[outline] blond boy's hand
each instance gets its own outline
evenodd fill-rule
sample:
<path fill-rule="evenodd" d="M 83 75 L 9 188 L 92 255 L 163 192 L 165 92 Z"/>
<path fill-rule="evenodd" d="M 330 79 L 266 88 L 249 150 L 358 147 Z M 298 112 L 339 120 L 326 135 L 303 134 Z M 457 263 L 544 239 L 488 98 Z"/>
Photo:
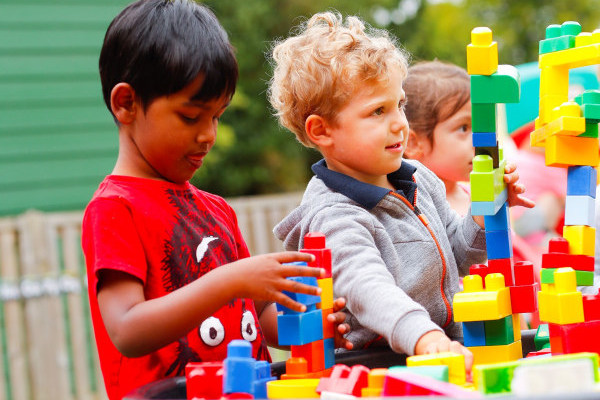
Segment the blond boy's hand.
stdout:
<path fill-rule="evenodd" d="M 470 373 L 473 363 L 473 354 L 468 349 L 458 342 L 450 340 L 443 332 L 437 331 L 430 331 L 423 335 L 418 341 L 415 347 L 415 355 L 440 353 L 441 352 L 452 352 L 464 355 L 466 372 Z"/>

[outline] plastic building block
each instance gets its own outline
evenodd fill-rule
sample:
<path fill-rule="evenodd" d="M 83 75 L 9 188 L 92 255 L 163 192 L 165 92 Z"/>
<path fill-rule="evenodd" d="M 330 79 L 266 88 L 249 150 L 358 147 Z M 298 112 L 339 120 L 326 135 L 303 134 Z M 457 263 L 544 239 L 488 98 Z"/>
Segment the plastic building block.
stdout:
<path fill-rule="evenodd" d="M 512 361 L 510 362 L 476 365 L 473 369 L 473 379 L 477 390 L 486 395 L 495 394 L 504 394 L 511 393 L 511 384 L 514 369 L 519 365 L 517 361 Z"/>
<path fill-rule="evenodd" d="M 536 334 L 534 338 L 534 344 L 537 351 L 550 346 L 549 339 L 549 328 L 548 324 L 540 324 L 536 330 Z"/>
<path fill-rule="evenodd" d="M 281 345 L 303 345 L 318 340 L 323 339 L 323 324 L 321 310 L 316 310 L 298 314 L 277 315 L 278 333 L 278 343 Z"/>
<path fill-rule="evenodd" d="M 509 230 L 510 228 L 510 222 L 508 209 L 508 205 L 505 203 L 498 211 L 495 215 L 488 216 L 484 216 L 484 220 L 485 226 L 486 231 Z"/>
<path fill-rule="evenodd" d="M 330 377 L 321 379 L 316 391 L 320 393 L 325 391 L 351 395 L 360 396 L 363 387 L 368 387 L 368 380 L 369 368 L 361 365 L 355 365 L 351 367 L 342 364 L 338 364 L 333 367 Z"/>
<path fill-rule="evenodd" d="M 466 380 L 465 362 L 464 355 L 450 352 L 441 352 L 441 353 L 421 355 L 407 357 L 406 363 L 407 367 L 427 366 L 438 365 L 444 365 L 448 366 L 448 370 L 449 382 L 459 385 L 465 384 Z"/>
<path fill-rule="evenodd" d="M 281 399 L 304 398 L 318 398 L 320 397 L 316 390 L 320 380 L 318 379 L 290 379 L 286 380 L 276 380 L 267 382 L 267 395 L 269 399 Z"/>
<path fill-rule="evenodd" d="M 363 388 L 361 392 L 361 397 L 381 397 L 384 382 L 388 369 L 384 368 L 371 369 L 368 375 L 368 387 Z"/>
<path fill-rule="evenodd" d="M 514 268 L 515 285 L 519 286 L 522 285 L 527 285 L 534 284 L 535 282 L 534 270 L 533 263 L 529 261 L 520 261 L 515 263 Z"/>
<path fill-rule="evenodd" d="M 489 75 L 471 75 L 471 103 L 478 103 L 495 104 L 498 103 L 518 103 L 520 99 L 520 78 L 518 70 L 513 65 L 499 65 L 496 73 Z"/>
<path fill-rule="evenodd" d="M 444 396 L 447 398 L 480 398 L 483 396 L 478 392 L 465 389 L 451 383 L 439 381 L 435 379 L 410 372 L 410 369 L 389 372 L 386 376 L 382 393 L 383 397 L 394 396 L 392 397 L 403 396 L 429 396 L 433 395 Z"/>
<path fill-rule="evenodd" d="M 312 254 L 317 258 L 313 262 L 309 263 L 309 266 L 323 268 L 326 272 L 324 278 L 331 278 L 331 250 L 325 247 L 326 242 L 325 237 L 322 233 L 316 232 L 311 232 L 304 236 L 304 248 L 299 251 Z"/>
<path fill-rule="evenodd" d="M 506 317 L 495 320 L 484 321 L 485 335 L 485 345 L 491 346 L 500 345 L 506 345 L 515 342 L 513 323 L 513 316 L 511 315 Z"/>
<path fill-rule="evenodd" d="M 255 378 L 253 390 L 253 394 L 256 399 L 267 399 L 267 393 L 266 386 L 267 382 L 272 381 L 276 379 L 276 377 L 271 376 L 271 368 L 269 362 L 265 361 L 257 361 L 255 364 Z"/>
<path fill-rule="evenodd" d="M 476 365 L 512 361 L 517 360 L 523 357 L 521 339 L 507 345 L 467 347 L 473 353 L 474 359 L 473 363 Z"/>
<path fill-rule="evenodd" d="M 504 278 L 501 274 L 493 273 L 485 276 L 485 289 L 483 289 L 483 285 L 481 277 L 477 275 L 470 275 L 464 278 L 463 283 L 464 291 L 454 295 L 454 320 L 457 322 L 492 320 L 502 318 L 512 314 L 509 289 L 504 286 Z"/>
<path fill-rule="evenodd" d="M 495 104 L 471 104 L 472 114 L 472 132 L 496 132 L 496 108 Z"/>
<path fill-rule="evenodd" d="M 328 338 L 323 340 L 324 346 L 324 368 L 327 369 L 332 368 L 335 364 L 335 346 L 334 339 L 332 338 Z"/>
<path fill-rule="evenodd" d="M 549 67 L 564 67 L 570 69 L 576 68 L 589 65 L 600 64 L 600 44 L 592 44 L 586 46 L 573 48 L 557 52 L 553 52 L 541 55 L 539 58 L 539 64 L 540 68 Z"/>
<path fill-rule="evenodd" d="M 582 298 L 582 294 L 577 291 L 575 271 L 571 268 L 560 268 L 554 274 L 555 283 L 547 285 L 538 293 L 539 316 L 541 321 L 558 324 L 570 324 L 584 321 Z"/>
<path fill-rule="evenodd" d="M 283 291 L 284 294 L 296 301 L 307 306 L 307 311 L 312 311 L 310 310 L 316 309 L 316 305 L 321 301 L 321 297 L 319 296 L 287 291 Z M 311 286 L 318 286 L 317 278 L 313 277 L 309 277 L 302 276 L 298 277 L 289 277 L 286 279 L 296 282 L 304 284 Z M 276 302 L 277 311 L 282 311 L 286 314 L 296 314 L 300 312 L 292 310 Z M 293 264 L 298 265 L 308 265 L 304 262 L 299 262 L 295 263 L 290 263 L 285 265 Z"/>
<path fill-rule="evenodd" d="M 467 47 L 467 70 L 468 74 L 490 75 L 496 72 L 498 68 L 498 52 L 497 43 L 492 40 L 492 31 L 486 27 L 476 27 L 471 32 L 471 43 Z"/>
<path fill-rule="evenodd" d="M 575 47 L 575 39 L 578 34 L 581 33 L 581 26 L 578 22 L 568 21 L 560 25 L 549 25 L 546 30 L 546 39 L 540 41 L 539 46 L 539 54 L 548 53 L 567 49 Z"/>
<path fill-rule="evenodd" d="M 600 91 L 596 90 L 586 90 L 585 92 L 575 97 L 575 101 L 581 106 L 583 116 L 586 120 L 586 122 L 592 123 L 596 123 L 600 122 Z"/>
<path fill-rule="evenodd" d="M 563 136 L 554 135 L 547 138 L 546 143 L 546 157 L 545 161 L 547 166 L 566 167 L 576 165 L 598 165 L 600 158 L 598 152 L 598 138 Z"/>
<path fill-rule="evenodd" d="M 332 278 L 325 278 L 319 279 L 317 281 L 318 286 L 321 288 L 321 301 L 317 304 L 317 308 L 322 309 L 332 309 L 334 300 L 333 295 L 333 287 Z"/>
<path fill-rule="evenodd" d="M 567 195 L 566 197 L 564 225 L 578 225 L 595 226 L 595 198 L 587 195 Z"/>
<path fill-rule="evenodd" d="M 595 198 L 596 196 L 596 191 L 597 173 L 595 168 L 591 166 L 572 166 L 568 168 L 567 177 L 567 195 L 576 196 L 589 196 Z"/>
<path fill-rule="evenodd" d="M 481 134 L 479 133 L 473 133 L 473 145 L 475 148 L 475 155 L 487 155 L 492 157 L 493 164 L 493 168 L 499 168 L 500 162 L 503 158 L 503 154 L 502 147 L 500 147 L 497 141 L 493 146 L 477 146 L 477 144 L 482 144 L 477 141 L 475 137 Z M 481 133 L 484 135 L 489 135 L 489 133 Z M 488 143 L 487 141 L 482 143 Z"/>
<path fill-rule="evenodd" d="M 334 309 L 328 309 L 326 310 L 321 310 L 322 312 L 323 335 L 323 339 L 333 338 L 334 337 L 335 329 L 334 323 L 328 321 L 328 315 L 332 313 Z"/>
<path fill-rule="evenodd" d="M 578 286 L 593 286 L 594 273 L 591 271 L 585 271 L 575 270 L 576 284 Z M 554 283 L 554 274 L 557 268 L 542 268 L 540 278 L 540 282 L 544 284 L 550 284 Z M 589 257 L 587 256 L 581 256 L 584 257 Z"/>
<path fill-rule="evenodd" d="M 408 369 L 408 371 L 416 374 L 430 377 L 443 382 L 449 382 L 449 375 L 448 371 L 449 369 L 447 365 L 424 365 L 422 366 L 395 366 L 388 369 L 389 372 L 400 371 Z"/>
<path fill-rule="evenodd" d="M 506 203 L 507 199 L 507 190 L 505 189 L 492 201 L 472 201 L 471 206 L 471 211 L 472 215 L 492 215 L 496 214 L 501 207 Z"/>
<path fill-rule="evenodd" d="M 584 352 L 600 353 L 600 343 L 597 339 L 600 334 L 600 321 L 588 321 L 590 322 L 560 325 L 549 323 L 549 328 L 550 342 L 552 354 L 570 354 Z"/>
<path fill-rule="evenodd" d="M 569 72 L 567 68 L 561 67 L 545 67 L 540 72 L 540 93 L 547 95 L 554 95 L 558 96 L 562 99 L 559 104 L 567 100 L 568 99 L 569 83 Z"/>
<path fill-rule="evenodd" d="M 318 340 L 302 345 L 291 345 L 291 356 L 295 358 L 304 358 L 307 362 L 307 372 L 311 372 L 320 371 L 325 369 L 324 360 L 324 347 L 323 340 Z"/>
<path fill-rule="evenodd" d="M 532 284 L 515 286 L 509 286 L 511 302 L 512 313 L 532 313 L 538 310 L 537 295 L 539 289 L 537 283 Z"/>
<path fill-rule="evenodd" d="M 568 254 L 569 249 L 567 240 L 563 238 L 554 238 L 550 240 L 549 247 L 549 253 L 542 254 L 542 268 L 555 268 L 570 267 L 578 271 L 594 271 L 594 257 L 584 255 L 572 254 Z M 551 282 L 553 282 L 553 278 L 552 276 Z"/>
<path fill-rule="evenodd" d="M 505 185 L 503 179 L 506 162 L 504 160 L 500 163 L 498 168 L 493 168 L 493 159 L 487 155 L 478 155 L 473 158 L 473 170 L 470 175 L 471 187 L 471 197 L 472 201 L 494 201 L 499 194 L 505 189 Z"/>
<path fill-rule="evenodd" d="M 569 248 L 570 254 L 581 254 L 589 256 L 595 256 L 595 227 L 580 225 L 574 226 L 563 226 L 563 236 L 569 243 Z"/>
<path fill-rule="evenodd" d="M 463 329 L 463 344 L 468 347 L 473 346 L 485 346 L 486 344 L 484 321 L 467 321 L 462 323 Z"/>
<path fill-rule="evenodd" d="M 497 146 L 498 142 L 496 132 L 473 132 L 472 139 L 473 147 L 490 147 Z"/>
<path fill-rule="evenodd" d="M 489 260 L 498 259 L 503 259 L 512 258 L 513 252 L 512 243 L 511 238 L 510 231 L 506 230 L 490 231 L 486 230 L 485 233 L 486 241 L 486 245 L 487 255 Z"/>
<path fill-rule="evenodd" d="M 600 294 L 590 294 L 586 295 L 583 295 L 583 301 L 584 317 L 585 321 L 593 321 L 600 320 Z"/>
<path fill-rule="evenodd" d="M 595 387 L 593 365 L 591 361 L 587 359 L 582 359 L 578 360 L 571 360 L 558 363 L 557 362 L 545 364 L 523 364 L 515 368 L 511 387 L 513 394 L 517 397 L 528 397 L 549 395 L 556 396 L 561 394 L 565 395 L 568 393 L 569 397 L 574 396 L 578 393 L 591 392 Z"/>
<path fill-rule="evenodd" d="M 555 136 L 569 136 L 580 137 L 581 134 L 585 132 L 586 126 L 585 120 L 583 117 L 561 116 L 556 119 L 543 126 L 540 128 L 533 131 L 530 136 L 530 142 L 532 146 L 537 147 L 544 146 L 550 137 Z"/>
<path fill-rule="evenodd" d="M 295 375 L 293 376 L 303 375 L 308 373 L 308 361 L 303 357 L 295 357 L 292 353 L 292 356 L 286 360 L 286 375 Z"/>
<path fill-rule="evenodd" d="M 217 362 L 194 362 L 186 364 L 186 390 L 188 399 L 217 399 L 221 397 L 223 393 L 223 374 L 224 376 L 223 362 L 219 361 Z"/>
<path fill-rule="evenodd" d="M 232 393 L 247 393 L 252 394 L 254 389 L 255 371 L 255 365 L 256 361 L 252 356 L 252 346 L 248 341 L 242 340 L 232 340 L 227 347 L 227 356 L 223 363 L 224 372 L 223 387 L 223 393 L 227 394 Z"/>
<path fill-rule="evenodd" d="M 585 132 L 579 135 L 579 137 L 587 137 L 598 138 L 598 123 L 589 123 L 586 119 L 586 128 Z"/>
<path fill-rule="evenodd" d="M 567 240 L 561 237 L 550 238 L 548 245 L 548 248 L 550 253 L 568 253 L 569 251 L 569 244 Z"/>
<path fill-rule="evenodd" d="M 514 283 L 514 275 L 512 262 L 512 258 L 500 258 L 496 259 L 488 259 L 488 273 L 499 273 L 503 275 L 505 282 L 505 286 L 512 286 Z"/>

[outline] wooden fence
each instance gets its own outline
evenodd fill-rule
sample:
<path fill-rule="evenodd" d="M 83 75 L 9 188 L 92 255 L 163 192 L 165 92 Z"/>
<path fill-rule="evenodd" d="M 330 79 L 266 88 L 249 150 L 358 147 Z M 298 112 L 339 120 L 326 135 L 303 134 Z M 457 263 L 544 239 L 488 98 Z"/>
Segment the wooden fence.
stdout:
<path fill-rule="evenodd" d="M 106 399 L 103 382 L 98 363 L 87 297 L 85 265 L 80 244 L 82 212 L 60 213 L 44 213 L 31 211 L 15 217 L 0 218 L 0 399 L 13 400 L 78 399 Z M 280 251 L 282 246 L 272 235 L 271 228 L 300 202 L 301 193 L 231 199 L 230 203 L 237 212 L 240 226 L 252 254 Z"/>

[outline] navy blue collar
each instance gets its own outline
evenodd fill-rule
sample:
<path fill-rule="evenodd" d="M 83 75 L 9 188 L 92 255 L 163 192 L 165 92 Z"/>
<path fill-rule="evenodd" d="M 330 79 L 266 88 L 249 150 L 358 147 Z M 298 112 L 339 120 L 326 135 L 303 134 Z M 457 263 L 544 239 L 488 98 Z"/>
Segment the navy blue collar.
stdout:
<path fill-rule="evenodd" d="M 322 180 L 325 184 L 329 188 L 344 195 L 368 209 L 372 209 L 390 192 L 388 189 L 362 182 L 344 174 L 328 169 L 324 159 L 323 159 L 312 165 L 312 170 L 318 178 Z M 388 181 L 396 188 L 396 192 L 404 197 L 413 205 L 414 202 L 417 185 L 413 180 L 413 175 L 417 168 L 406 162 L 402 162 L 401 167 L 395 172 L 388 174 Z"/>

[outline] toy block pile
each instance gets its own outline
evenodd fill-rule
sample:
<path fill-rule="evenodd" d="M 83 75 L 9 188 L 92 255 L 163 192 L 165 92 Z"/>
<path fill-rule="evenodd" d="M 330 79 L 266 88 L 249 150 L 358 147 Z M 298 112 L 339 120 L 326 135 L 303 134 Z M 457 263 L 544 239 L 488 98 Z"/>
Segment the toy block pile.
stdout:
<path fill-rule="evenodd" d="M 577 290 L 577 286 L 592 286 L 594 281 L 595 231 L 595 210 L 597 175 L 596 169 L 600 161 L 598 149 L 598 123 L 600 119 L 600 91 L 586 91 L 572 99 L 568 99 L 569 69 L 600 63 L 600 29 L 590 33 L 583 32 L 579 23 L 570 21 L 559 25 L 549 25 L 546 30 L 546 38 L 540 42 L 539 66 L 541 71 L 539 117 L 535 120 L 536 128 L 531 135 L 531 145 L 545 148 L 546 165 L 567 168 L 567 193 L 565 207 L 565 224 L 562 237 L 550 241 L 547 253 L 542 256 L 541 290 L 538 295 L 540 320 L 548 323 L 550 348 L 553 354 L 571 353 L 585 351 L 600 352 L 600 347 L 594 339 L 600 331 L 600 297 L 596 295 L 584 296 Z"/>
<path fill-rule="evenodd" d="M 292 277 L 287 279 L 295 280 L 321 288 L 321 296 L 314 296 L 289 292 L 284 293 L 306 306 L 306 312 L 299 313 L 277 304 L 278 311 L 283 313 L 277 316 L 279 345 L 291 345 L 291 356 L 286 362 L 286 372 L 281 379 L 319 378 L 327 376 L 334 364 L 334 325 L 326 319 L 333 311 L 333 288 L 331 274 L 331 250 L 326 247 L 326 241 L 324 235 L 319 233 L 308 233 L 304 239 L 304 248 L 299 251 L 314 254 L 316 260 L 308 266 L 326 269 L 326 276 L 320 279 L 301 277 Z"/>
<path fill-rule="evenodd" d="M 506 162 L 498 142 L 496 127 L 496 104 L 518 102 L 520 98 L 520 77 L 515 67 L 508 65 L 498 65 L 498 51 L 489 28 L 479 27 L 471 31 L 471 43 L 467 47 L 467 70 L 471 77 L 471 91 L 473 144 L 476 154 L 473 160 L 473 170 L 470 176 L 471 186 L 471 215 L 484 215 L 484 220 L 488 265 L 472 265 L 469 276 L 464 279 L 464 291 L 454 296 L 454 322 L 462 322 L 465 346 L 473 352 L 475 364 L 515 360 L 522 357 L 519 317 L 517 313 L 531 313 L 537 310 L 537 287 L 532 262 L 513 262 L 510 220 L 507 198 L 507 190 L 503 179 Z"/>

